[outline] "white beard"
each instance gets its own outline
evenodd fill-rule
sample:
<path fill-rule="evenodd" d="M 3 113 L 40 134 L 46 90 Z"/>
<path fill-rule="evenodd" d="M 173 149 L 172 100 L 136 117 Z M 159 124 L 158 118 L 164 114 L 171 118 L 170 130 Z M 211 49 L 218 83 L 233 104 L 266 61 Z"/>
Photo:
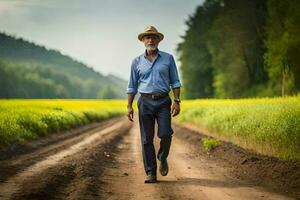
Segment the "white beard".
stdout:
<path fill-rule="evenodd" d="M 153 46 L 147 45 L 145 45 L 145 46 L 148 52 L 149 51 L 153 51 L 157 50 L 158 45 Z"/>

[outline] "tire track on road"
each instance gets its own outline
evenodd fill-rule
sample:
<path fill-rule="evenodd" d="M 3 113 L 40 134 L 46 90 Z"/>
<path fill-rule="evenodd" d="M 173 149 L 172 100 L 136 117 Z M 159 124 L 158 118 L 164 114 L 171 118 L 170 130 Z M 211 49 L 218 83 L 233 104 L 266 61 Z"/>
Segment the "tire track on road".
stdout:
<path fill-rule="evenodd" d="M 103 199 L 115 200 L 124 199 L 170 199 L 174 200 L 178 199 L 213 200 L 217 199 L 228 200 L 251 200 L 255 199 L 274 200 L 289 200 L 293 199 L 276 193 L 270 192 L 261 187 L 255 185 L 243 180 L 239 180 L 232 178 L 228 175 L 228 169 L 222 167 L 202 156 L 202 157 L 196 152 L 200 149 L 195 148 L 187 141 L 175 136 L 180 133 L 176 127 L 168 159 L 169 165 L 169 176 L 161 177 L 158 171 L 158 183 L 152 184 L 145 184 L 144 181 L 145 176 L 141 154 L 140 136 L 137 121 L 134 126 L 129 135 L 125 137 L 119 147 L 120 150 L 115 157 L 116 161 L 104 169 L 103 175 L 105 183 L 101 191 Z M 155 142 L 157 152 L 159 141 L 155 135 Z"/>
<path fill-rule="evenodd" d="M 31 141 L 27 144 L 19 148 L 26 149 L 24 150 L 12 150 L 8 148 L 10 150 L 3 151 L 3 149 L 0 153 L 1 157 L 0 166 L 1 177 L 0 178 L 0 182 L 5 182 L 9 177 L 30 166 L 36 163 L 41 161 L 45 158 L 67 148 L 72 145 L 80 141 L 94 132 L 99 131 L 103 129 L 112 125 L 121 119 L 120 117 L 115 117 L 117 118 L 110 119 L 97 123 L 91 124 L 68 131 L 62 133 L 58 133 L 52 134 L 44 138 L 39 139 L 34 141 Z"/>
<path fill-rule="evenodd" d="M 113 138 L 117 136 L 121 130 L 128 130 L 129 127 L 124 119 L 102 130 L 98 130 L 90 134 L 85 137 L 80 141 L 74 144 L 63 150 L 57 152 L 44 158 L 43 160 L 39 161 L 16 174 L 3 183 L 0 184 L 0 192 L 1 190 L 0 198 L 3 199 L 19 199 L 30 198 L 34 194 L 38 196 L 36 191 L 42 190 L 43 187 L 46 188 L 52 185 L 57 188 L 60 185 L 57 183 L 66 181 L 65 185 L 69 182 L 65 180 L 72 179 L 72 173 L 75 168 L 71 165 L 68 166 L 65 162 L 65 160 L 73 161 L 79 158 L 80 160 L 80 154 L 86 152 L 86 157 L 92 152 L 88 151 L 88 150 L 104 144 L 109 142 Z M 66 177 L 63 180 L 62 177 Z M 56 194 L 52 194 L 55 196 Z"/>

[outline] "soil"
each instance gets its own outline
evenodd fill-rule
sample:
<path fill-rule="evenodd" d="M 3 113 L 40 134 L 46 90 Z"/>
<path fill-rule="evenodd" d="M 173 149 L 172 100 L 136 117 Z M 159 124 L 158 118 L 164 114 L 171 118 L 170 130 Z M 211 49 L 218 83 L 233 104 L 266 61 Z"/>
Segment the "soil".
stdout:
<path fill-rule="evenodd" d="M 299 199 L 300 199 L 300 161 L 288 161 L 269 156 L 259 154 L 251 150 L 242 148 L 229 142 L 222 141 L 220 146 L 208 153 L 204 149 L 201 144 L 201 139 L 204 137 L 211 137 L 211 134 L 204 130 L 202 132 L 196 127 L 189 124 L 176 124 L 177 137 L 185 141 L 194 146 L 197 150 L 197 157 L 205 157 L 219 166 L 227 169 L 228 176 L 241 180 L 246 180 L 251 183 L 262 186 L 266 189 Z"/>
<path fill-rule="evenodd" d="M 66 132 L 54 134 L 26 144 L 18 144 L 0 149 L 0 199 L 108 199 L 212 199 L 250 199 L 271 199 L 275 200 L 300 199 L 300 162 L 285 161 L 270 157 L 256 154 L 250 150 L 246 150 L 227 142 L 221 142 L 220 146 L 208 153 L 203 149 L 200 141 L 202 137 L 208 137 L 202 133 L 182 124 L 172 124 L 175 131 L 168 161 L 170 170 L 168 176 L 160 176 L 158 171 L 158 182 L 154 184 L 144 184 L 145 175 L 142 158 L 138 122 L 131 123 L 124 117 L 119 117 Z M 156 136 L 155 141 L 156 149 L 158 149 L 159 140 Z"/>

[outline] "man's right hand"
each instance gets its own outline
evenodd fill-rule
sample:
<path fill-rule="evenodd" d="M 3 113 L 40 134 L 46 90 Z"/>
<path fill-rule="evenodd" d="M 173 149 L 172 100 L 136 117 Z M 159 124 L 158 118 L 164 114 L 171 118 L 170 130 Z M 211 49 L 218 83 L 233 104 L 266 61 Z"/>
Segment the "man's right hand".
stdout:
<path fill-rule="evenodd" d="M 127 107 L 127 116 L 129 120 L 133 122 L 134 120 L 133 121 L 134 111 L 132 107 Z"/>

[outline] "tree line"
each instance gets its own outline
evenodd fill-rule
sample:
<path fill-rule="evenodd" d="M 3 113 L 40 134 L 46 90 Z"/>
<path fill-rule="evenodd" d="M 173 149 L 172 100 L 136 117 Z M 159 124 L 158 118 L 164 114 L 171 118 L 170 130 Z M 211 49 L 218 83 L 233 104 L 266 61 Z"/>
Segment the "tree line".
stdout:
<path fill-rule="evenodd" d="M 183 94 L 185 98 L 243 98 L 247 97 L 293 95 L 299 93 L 300 89 L 300 28 L 299 24 L 300 20 L 300 1 L 295 0 L 207 0 L 202 5 L 197 7 L 196 11 L 186 22 L 187 30 L 184 36 L 182 36 L 183 41 L 179 44 L 177 50 L 181 64 L 181 75 L 183 82 Z"/>
<path fill-rule="evenodd" d="M 84 98 L 91 99 L 99 98 L 103 99 L 122 98 L 126 98 L 126 81 L 112 75 L 104 76 L 82 63 L 68 56 L 62 55 L 59 51 L 46 49 L 45 47 L 37 45 L 31 42 L 2 33 L 0 33 L 0 98 Z"/>

